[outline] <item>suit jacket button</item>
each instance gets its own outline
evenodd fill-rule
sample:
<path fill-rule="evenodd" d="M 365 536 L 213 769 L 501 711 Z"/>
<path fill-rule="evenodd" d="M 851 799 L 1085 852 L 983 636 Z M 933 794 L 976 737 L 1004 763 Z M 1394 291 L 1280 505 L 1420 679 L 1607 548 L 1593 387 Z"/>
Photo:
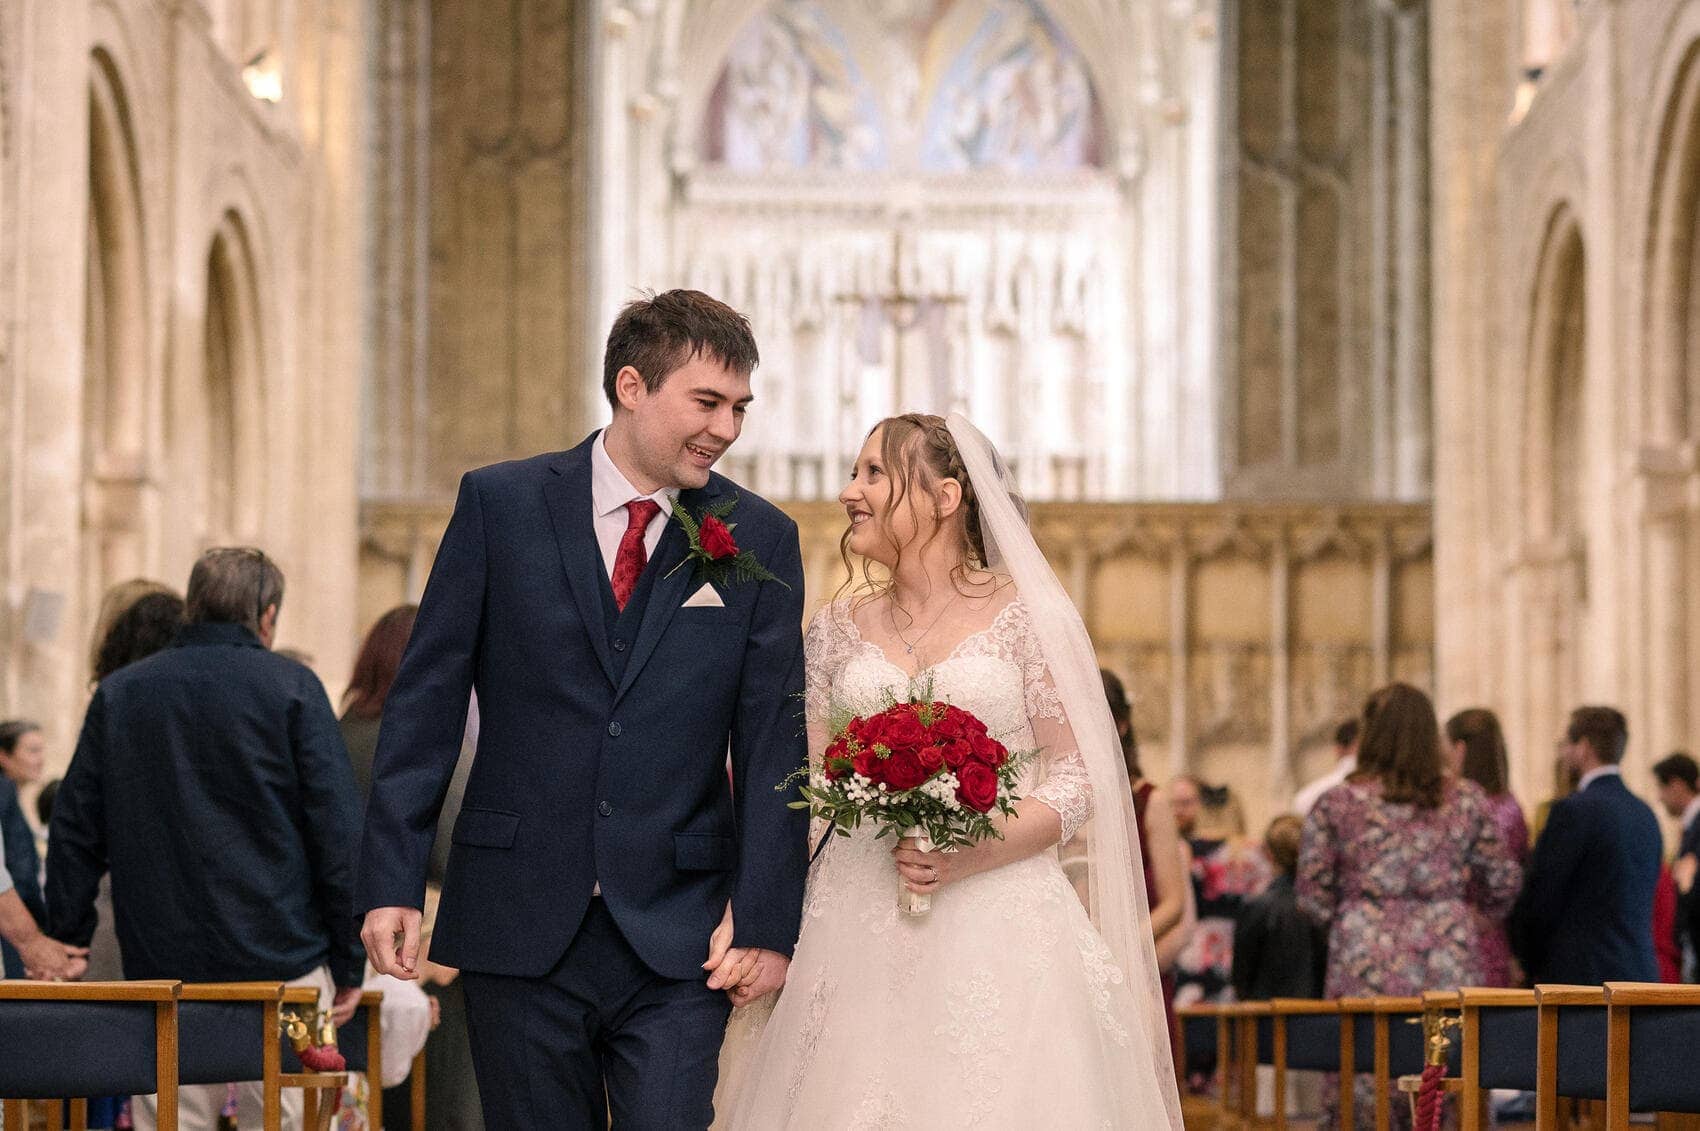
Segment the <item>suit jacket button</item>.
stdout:
<path fill-rule="evenodd" d="M 598 812 L 605 817 L 610 816 L 612 812 L 612 808 L 609 802 L 604 800 L 598 803 Z"/>
<path fill-rule="evenodd" d="M 611 722 L 608 727 L 608 734 L 612 737 L 619 737 L 622 733 L 622 728 L 618 722 Z"/>
<path fill-rule="evenodd" d="M 623 652 L 627 646 L 625 641 L 622 639 L 615 639 L 612 643 L 612 647 L 617 652 Z"/>

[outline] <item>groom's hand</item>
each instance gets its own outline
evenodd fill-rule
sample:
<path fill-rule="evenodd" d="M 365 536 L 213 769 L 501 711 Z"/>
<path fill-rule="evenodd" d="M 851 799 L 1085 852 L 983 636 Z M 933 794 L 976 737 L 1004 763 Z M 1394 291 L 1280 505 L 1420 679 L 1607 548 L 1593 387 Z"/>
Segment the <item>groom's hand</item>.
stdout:
<path fill-rule="evenodd" d="M 729 902 L 721 922 L 711 935 L 708 960 L 703 963 L 703 969 L 709 972 L 707 987 L 712 990 L 724 990 L 735 1006 L 743 1006 L 782 987 L 790 960 L 779 953 L 757 948 L 735 948 L 731 946 L 734 933 L 732 910 Z"/>
<path fill-rule="evenodd" d="M 710 989 L 719 989 L 723 987 L 716 983 L 719 969 L 729 956 L 734 929 L 731 904 L 728 902 L 721 922 L 712 933 L 709 942 L 709 952 L 707 960 L 703 963 L 702 968 L 710 973 L 708 985 Z"/>
<path fill-rule="evenodd" d="M 368 957 L 377 973 L 389 975 L 402 980 L 417 979 L 422 913 L 418 909 L 407 907 L 383 907 L 373 909 L 366 914 L 361 935 Z"/>

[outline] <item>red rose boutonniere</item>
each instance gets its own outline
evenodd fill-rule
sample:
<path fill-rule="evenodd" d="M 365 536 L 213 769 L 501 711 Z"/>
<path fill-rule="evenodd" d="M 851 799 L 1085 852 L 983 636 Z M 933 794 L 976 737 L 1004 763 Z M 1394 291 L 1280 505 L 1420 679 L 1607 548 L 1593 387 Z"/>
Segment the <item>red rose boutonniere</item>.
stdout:
<path fill-rule="evenodd" d="M 675 499 L 672 513 L 686 532 L 688 543 L 687 556 L 667 575 L 692 562 L 705 581 L 718 586 L 730 581 L 776 581 L 790 589 L 788 584 L 765 567 L 754 554 L 740 549 L 733 535 L 737 524 L 728 521 L 739 500 L 736 495 L 707 506 L 699 515 L 693 515 Z"/>

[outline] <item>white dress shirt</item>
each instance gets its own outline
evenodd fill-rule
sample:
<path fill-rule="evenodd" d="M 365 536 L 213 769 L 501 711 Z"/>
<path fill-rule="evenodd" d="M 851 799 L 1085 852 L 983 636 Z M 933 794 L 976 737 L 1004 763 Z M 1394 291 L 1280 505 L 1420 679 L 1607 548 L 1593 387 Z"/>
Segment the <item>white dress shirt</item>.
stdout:
<path fill-rule="evenodd" d="M 1336 765 L 1326 773 L 1297 792 L 1292 803 L 1291 811 L 1301 818 L 1306 816 L 1323 794 L 1332 788 L 1343 783 L 1357 768 L 1357 756 L 1353 754 L 1337 760 Z"/>
<path fill-rule="evenodd" d="M 1685 832 L 1692 826 L 1697 816 L 1700 816 L 1700 795 L 1698 795 L 1687 804 L 1680 818 L 1680 826 Z"/>
<path fill-rule="evenodd" d="M 1621 770 L 1619 766 L 1614 764 L 1607 764 L 1595 768 L 1582 775 L 1578 782 L 1577 792 L 1580 793 L 1596 780 L 1603 777 L 1614 775 L 1621 776 Z"/>
<path fill-rule="evenodd" d="M 606 450 L 606 430 L 602 430 L 594 441 L 591 455 L 592 497 L 595 530 L 606 574 L 611 578 L 620 542 L 628 527 L 627 503 L 644 498 L 654 500 L 661 508 L 646 527 L 644 540 L 646 557 L 653 557 L 672 512 L 672 505 L 679 492 L 677 487 L 665 487 L 649 495 L 641 493 L 617 467 Z"/>

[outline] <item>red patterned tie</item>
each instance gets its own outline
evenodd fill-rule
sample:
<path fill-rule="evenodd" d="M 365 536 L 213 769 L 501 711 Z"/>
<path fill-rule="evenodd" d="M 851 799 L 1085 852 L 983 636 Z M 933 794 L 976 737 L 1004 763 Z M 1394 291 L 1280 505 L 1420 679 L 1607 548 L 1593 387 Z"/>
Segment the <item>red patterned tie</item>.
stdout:
<path fill-rule="evenodd" d="M 650 499 L 638 499 L 625 504 L 628 514 L 628 526 L 620 541 L 611 577 L 611 585 L 617 606 L 623 611 L 627 604 L 647 563 L 647 554 L 645 546 L 645 533 L 650 520 L 661 511 L 659 504 Z"/>

